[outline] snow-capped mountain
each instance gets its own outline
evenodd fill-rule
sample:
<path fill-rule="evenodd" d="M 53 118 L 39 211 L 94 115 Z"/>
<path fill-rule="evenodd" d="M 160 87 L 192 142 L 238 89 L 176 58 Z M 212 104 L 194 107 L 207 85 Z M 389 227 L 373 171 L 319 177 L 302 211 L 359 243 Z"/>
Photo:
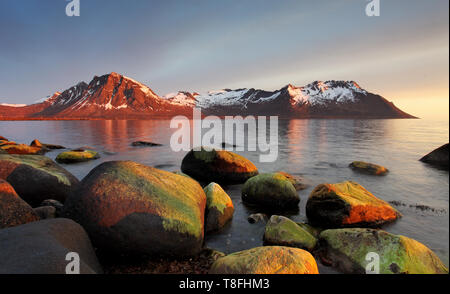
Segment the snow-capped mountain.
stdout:
<path fill-rule="evenodd" d="M 250 88 L 233 90 L 227 89 L 200 94 L 181 91 L 163 96 L 159 96 L 147 86 L 132 79 L 113 72 L 113 73 L 94 78 L 89 84 L 82 82 L 62 92 L 57 92 L 50 97 L 38 101 L 34 104 L 22 107 L 12 106 L 0 106 L 0 118 L 7 119 L 13 118 L 34 119 L 142 119 L 160 117 L 166 117 L 180 114 L 187 115 L 192 115 L 192 107 L 199 107 L 205 115 L 276 115 L 284 117 L 308 118 L 312 117 L 329 118 L 335 117 L 372 118 L 413 118 L 408 114 L 403 112 L 381 96 L 370 93 L 360 87 L 355 81 L 317 81 L 302 87 L 297 87 L 290 84 L 273 92 Z"/>

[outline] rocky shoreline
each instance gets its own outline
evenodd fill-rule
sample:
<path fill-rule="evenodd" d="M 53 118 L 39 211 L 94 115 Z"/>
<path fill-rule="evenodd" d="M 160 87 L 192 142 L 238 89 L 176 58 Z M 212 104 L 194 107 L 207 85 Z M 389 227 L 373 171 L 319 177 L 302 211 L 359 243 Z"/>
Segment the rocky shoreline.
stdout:
<path fill-rule="evenodd" d="M 200 274 L 265 274 L 288 273 L 319 274 L 318 263 L 332 267 L 343 273 L 366 273 L 367 254 L 375 251 L 380 257 L 379 273 L 437 274 L 448 273 L 448 269 L 430 249 L 417 241 L 404 236 L 387 233 L 381 229 L 384 224 L 401 220 L 401 214 L 387 202 L 376 196 L 356 182 L 326 183 L 315 186 L 306 203 L 307 223 L 297 223 L 282 215 L 286 211 L 298 210 L 300 199 L 297 192 L 305 187 L 303 180 L 284 172 L 260 173 L 255 165 L 247 159 L 233 152 L 203 148 L 198 151 L 191 150 L 182 161 L 181 172 L 169 172 L 130 161 L 112 161 L 100 163 L 81 182 L 60 165 L 98 159 L 100 153 L 87 146 L 71 149 L 34 140 L 30 145 L 16 143 L 0 136 L 0 261 L 0 273 L 65 273 L 67 264 L 66 255 L 75 251 L 81 259 L 80 273 L 102 274 L 135 273 L 142 274 L 165 273 Z M 249 216 L 249 221 L 267 222 L 263 237 L 264 246 L 227 254 L 204 247 L 205 235 L 219 233 L 233 219 L 234 209 L 233 202 L 221 185 L 242 184 L 242 201 L 267 213 Z M 353 162 L 348 166 L 356 171 L 376 176 L 389 176 L 386 167 L 364 162 Z M 56 158 L 57 163 L 44 155 L 48 150 L 64 149 Z"/>

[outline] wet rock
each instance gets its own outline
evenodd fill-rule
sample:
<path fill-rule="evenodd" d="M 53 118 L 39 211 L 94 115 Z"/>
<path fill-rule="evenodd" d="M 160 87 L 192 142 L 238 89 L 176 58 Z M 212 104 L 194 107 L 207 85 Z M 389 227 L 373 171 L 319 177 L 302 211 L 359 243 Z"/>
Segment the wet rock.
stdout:
<path fill-rule="evenodd" d="M 266 226 L 265 230 L 264 239 L 265 244 L 274 245 L 286 246 L 291 247 L 295 247 L 311 251 L 316 247 L 317 240 L 311 233 L 304 229 L 293 221 L 288 218 L 281 216 L 273 215 L 270 219 Z"/>
<path fill-rule="evenodd" d="M 56 200 L 52 199 L 46 199 L 39 205 L 42 206 L 51 206 L 55 208 L 55 215 L 56 217 L 60 217 L 62 214 L 63 208 L 63 204 L 60 202 Z"/>
<path fill-rule="evenodd" d="M 0 148 L 0 154 L 8 154 L 6 151 Z"/>
<path fill-rule="evenodd" d="M 330 184 L 323 184 L 319 185 L 311 192 L 306 205 L 306 214 L 310 223 L 317 226 L 321 226 L 325 228 L 342 227 L 377 227 L 396 220 L 402 215 L 386 202 L 376 197 L 356 182 L 347 181 L 342 183 Z"/>
<path fill-rule="evenodd" d="M 23 144 L 17 144 L 13 145 L 4 145 L 0 147 L 2 149 L 8 153 L 9 154 L 30 155 L 40 155 L 45 154 L 46 150 L 44 148 L 38 147 L 34 147 Z"/>
<path fill-rule="evenodd" d="M 84 162 L 97 159 L 101 157 L 100 156 L 98 152 L 91 150 L 83 150 L 77 149 L 75 150 L 63 152 L 58 155 L 55 160 L 59 163 L 63 163 L 67 164 L 74 163 Z"/>
<path fill-rule="evenodd" d="M 88 236 L 81 226 L 71 220 L 65 219 L 49 219 L 0 230 L 0 274 L 66 274 L 66 267 L 70 261 L 66 261 L 66 255 L 70 252 L 74 252 L 78 253 L 80 260 L 80 274 L 87 274 L 102 273 L 102 269 L 98 261 Z"/>
<path fill-rule="evenodd" d="M 326 259 L 330 261 L 334 267 L 345 273 L 354 273 L 361 274 L 366 273 L 366 267 L 368 264 L 366 257 L 368 253 L 373 252 L 379 254 L 379 274 L 448 274 L 448 270 L 438 257 L 428 248 L 415 240 L 399 235 L 394 235 L 381 230 L 354 228 L 352 229 L 335 229 L 323 231 L 320 235 L 320 243 L 324 250 L 323 254 Z"/>
<path fill-rule="evenodd" d="M 0 141 L 10 141 L 8 139 L 2 136 L 0 136 Z"/>
<path fill-rule="evenodd" d="M 138 146 L 143 147 L 153 147 L 164 146 L 161 144 L 152 142 L 142 141 L 136 141 L 131 144 L 133 146 L 140 147 Z"/>
<path fill-rule="evenodd" d="M 234 207 L 231 199 L 225 191 L 221 187 L 221 186 L 215 183 L 211 183 L 204 188 L 206 196 L 206 217 L 205 226 L 206 232 L 211 232 L 218 231 L 221 229 L 232 219 L 234 211 Z"/>
<path fill-rule="evenodd" d="M 48 157 L 36 155 L 0 155 L 0 178 L 9 182 L 14 188 L 20 197 L 32 206 L 37 206 L 44 200 L 51 198 L 59 201 L 64 202 L 71 191 L 78 185 L 79 181 L 71 174 L 63 168 L 58 165 Z"/>
<path fill-rule="evenodd" d="M 30 146 L 34 147 L 43 148 L 47 150 L 47 151 L 57 149 L 65 149 L 65 147 L 60 145 L 49 144 L 43 143 L 36 139 L 31 142 Z"/>
<path fill-rule="evenodd" d="M 294 187 L 297 191 L 306 189 L 309 186 L 305 184 L 303 179 L 301 177 L 295 176 L 285 172 L 281 171 L 280 171 L 276 173 L 278 173 L 284 176 L 292 183 Z"/>
<path fill-rule="evenodd" d="M 230 254 L 217 260 L 212 266 L 210 272 L 212 274 L 319 274 L 317 264 L 313 256 L 308 252 L 302 249 L 278 246 L 265 246 L 263 247 L 258 247 Z"/>
<path fill-rule="evenodd" d="M 35 147 L 42 148 L 43 146 L 43 145 L 39 140 L 35 139 L 36 140 L 33 140 L 30 144 L 31 147 Z"/>
<path fill-rule="evenodd" d="M 28 204 L 19 197 L 13 187 L 7 182 L 1 179 L 0 180 L 0 229 L 11 227 L 39 220 L 38 216 Z"/>
<path fill-rule="evenodd" d="M 220 184 L 235 184 L 244 183 L 249 178 L 258 174 L 258 171 L 254 164 L 244 157 L 228 151 L 203 148 L 199 151 L 191 150 L 183 159 L 181 167 L 182 172 L 189 175 L 195 179 L 200 181 L 211 182 L 216 182 Z"/>
<path fill-rule="evenodd" d="M 348 166 L 350 167 L 354 170 L 363 173 L 373 175 L 382 176 L 386 175 L 389 171 L 388 169 L 383 166 L 378 165 L 361 161 L 354 161 Z"/>
<path fill-rule="evenodd" d="M 47 219 L 56 218 L 56 208 L 52 206 L 42 206 L 33 209 L 36 214 L 38 215 L 41 220 Z"/>
<path fill-rule="evenodd" d="M 278 173 L 272 174 L 261 174 L 253 177 L 246 181 L 242 189 L 242 200 L 247 203 L 273 210 L 298 208 L 298 204 L 300 200 L 296 190 L 290 181 L 284 176 Z"/>
<path fill-rule="evenodd" d="M 434 150 L 420 159 L 420 161 L 448 170 L 449 168 L 449 145 L 448 143 Z"/>
<path fill-rule="evenodd" d="M 157 254 L 179 256 L 193 255 L 199 253 L 203 244 L 204 220 L 204 215 L 206 203 L 206 196 L 201 186 L 195 181 L 189 178 L 129 161 L 117 161 L 103 163 L 92 170 L 82 181 L 79 188 L 67 200 L 64 206 L 63 215 L 73 219 L 82 225 L 87 231 L 95 244 L 100 250 L 125 254 Z"/>
<path fill-rule="evenodd" d="M 262 213 L 255 213 L 257 214 L 252 214 L 248 216 L 248 222 L 252 224 L 260 222 L 265 223 L 268 221 L 268 216 L 266 214 Z"/>
<path fill-rule="evenodd" d="M 67 148 L 61 145 L 51 144 L 46 143 L 42 143 L 42 144 L 45 148 L 53 150 L 61 149 L 65 149 Z"/>

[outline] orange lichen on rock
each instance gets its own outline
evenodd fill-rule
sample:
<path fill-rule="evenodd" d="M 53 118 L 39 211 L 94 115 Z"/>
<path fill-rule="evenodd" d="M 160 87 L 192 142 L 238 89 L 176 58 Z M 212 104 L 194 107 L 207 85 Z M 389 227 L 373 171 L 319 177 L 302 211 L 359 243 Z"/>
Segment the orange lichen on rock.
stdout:
<path fill-rule="evenodd" d="M 365 226 L 377 226 L 385 223 L 394 221 L 402 215 L 386 202 L 376 197 L 356 182 L 347 181 L 347 182 L 332 184 L 322 184 L 318 186 L 312 191 L 307 203 L 306 210 L 308 218 L 313 222 L 325 224 L 328 227 Z"/>

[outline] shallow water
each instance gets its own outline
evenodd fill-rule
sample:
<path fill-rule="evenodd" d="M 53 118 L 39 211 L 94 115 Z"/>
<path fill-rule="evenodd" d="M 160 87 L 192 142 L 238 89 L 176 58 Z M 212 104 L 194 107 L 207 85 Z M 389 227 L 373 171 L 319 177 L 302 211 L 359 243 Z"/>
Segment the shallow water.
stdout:
<path fill-rule="evenodd" d="M 331 183 L 349 180 L 358 182 L 378 197 L 387 201 L 397 200 L 407 205 L 396 207 L 404 216 L 395 223 L 384 227 L 386 231 L 407 236 L 422 242 L 434 251 L 448 267 L 449 261 L 449 173 L 429 166 L 419 161 L 422 156 L 449 141 L 448 122 L 421 120 L 279 120 L 279 149 L 278 160 L 273 163 L 259 163 L 259 152 L 238 152 L 254 162 L 261 172 L 270 172 L 282 170 L 303 177 L 310 185 L 308 189 L 299 192 L 301 200 L 298 213 L 289 217 L 299 221 L 306 221 L 305 208 L 307 197 L 315 185 L 325 182 Z M 131 160 L 170 171 L 180 170 L 181 160 L 187 152 L 172 152 L 169 146 L 170 138 L 175 130 L 169 128 L 170 120 L 152 120 L 150 121 L 58 121 L 0 122 L 0 135 L 17 142 L 29 143 L 36 138 L 45 143 L 60 144 L 68 147 L 91 146 L 101 151 L 102 158 L 96 161 L 63 166 L 81 180 L 92 168 L 104 161 L 119 160 Z M 264 225 L 247 223 L 247 215 L 258 211 L 244 205 L 240 198 L 241 185 L 224 187 L 235 204 L 235 213 L 232 223 L 221 233 L 207 236 L 206 245 L 228 253 L 262 245 Z M 391 171 L 386 177 L 377 177 L 355 173 L 347 165 L 354 160 L 363 160 L 386 166 Z M 149 148 L 129 146 L 132 141 L 145 140 L 164 144 L 166 146 Z M 427 205 L 435 210 L 421 210 L 408 205 Z M 60 151 L 52 151 L 46 155 L 54 159 Z M 334 272 L 330 269 L 320 266 L 321 272 Z"/>

